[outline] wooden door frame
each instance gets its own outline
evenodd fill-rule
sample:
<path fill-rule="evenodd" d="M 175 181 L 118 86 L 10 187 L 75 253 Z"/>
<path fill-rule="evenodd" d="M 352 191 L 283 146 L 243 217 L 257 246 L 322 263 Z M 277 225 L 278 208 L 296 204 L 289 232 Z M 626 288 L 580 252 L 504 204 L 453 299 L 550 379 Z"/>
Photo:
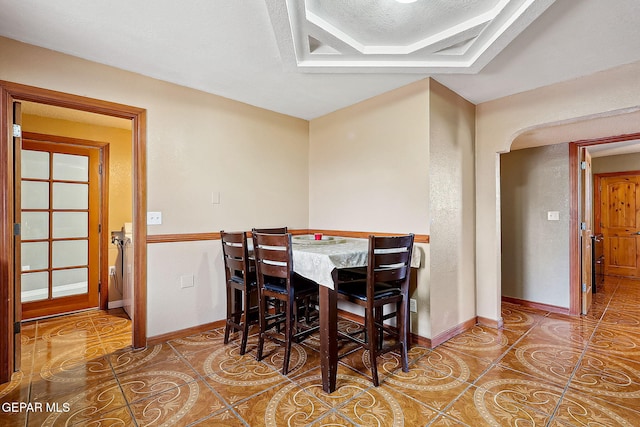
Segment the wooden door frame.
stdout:
<path fill-rule="evenodd" d="M 640 139 L 640 133 L 635 133 L 595 139 L 575 141 L 569 144 L 569 166 L 570 188 L 570 246 L 569 250 L 570 262 L 570 279 L 569 283 L 570 301 L 569 314 L 574 315 L 579 315 L 581 310 L 581 285 L 580 240 L 579 197 L 580 197 L 578 184 L 580 171 L 579 158 L 579 148 L 597 145 Z"/>
<path fill-rule="evenodd" d="M 135 348 L 146 347 L 147 293 L 146 198 L 146 110 L 141 108 L 4 81 L 0 80 L 0 195 L 0 211 L 4 213 L 0 220 L 0 314 L 0 383 L 10 381 L 14 366 L 13 353 L 13 332 L 14 298 L 13 281 L 15 273 L 13 250 L 13 182 L 13 142 L 12 131 L 13 101 L 27 101 L 89 112 L 131 120 L 133 153 L 132 163 L 133 183 L 134 271 L 134 301 L 135 319 L 132 326 L 132 343 Z"/>
<path fill-rule="evenodd" d="M 99 238 L 99 298 L 98 304 L 101 309 L 108 309 L 108 290 L 109 286 L 108 261 L 108 248 L 110 237 L 107 229 L 109 216 L 109 171 L 110 143 L 106 142 L 30 132 L 22 132 L 22 141 L 29 140 L 53 144 L 60 144 L 84 147 L 98 150 L 99 161 L 102 166 L 103 173 L 99 174 L 99 190 L 100 194 L 99 199 L 100 206 L 98 216 L 99 223 L 102 224 L 102 231 Z"/>

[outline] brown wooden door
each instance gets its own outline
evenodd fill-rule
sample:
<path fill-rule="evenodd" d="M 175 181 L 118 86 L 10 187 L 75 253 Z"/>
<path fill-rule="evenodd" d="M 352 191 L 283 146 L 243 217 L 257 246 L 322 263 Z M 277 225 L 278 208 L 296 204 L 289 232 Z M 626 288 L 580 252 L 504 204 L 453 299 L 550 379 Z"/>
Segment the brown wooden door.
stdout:
<path fill-rule="evenodd" d="M 604 269 L 605 275 L 611 275 L 640 278 L 640 175 L 615 175 L 600 177 L 600 225 L 604 240 L 604 258 L 605 265 Z"/>
<path fill-rule="evenodd" d="M 592 200 L 593 196 L 592 185 L 591 156 L 585 147 L 581 149 L 582 154 L 581 183 L 581 258 L 582 262 L 581 281 L 581 293 L 582 297 L 581 310 L 582 314 L 587 314 L 592 305 L 592 288 L 593 284 L 592 267 L 592 241 L 591 236 L 593 235 L 592 228 L 593 205 Z"/>
<path fill-rule="evenodd" d="M 100 243 L 99 224 L 100 178 L 99 173 L 100 153 L 99 149 L 84 146 L 61 144 L 23 138 L 22 149 L 21 194 L 22 235 L 21 250 L 21 288 L 22 314 L 24 319 L 47 316 L 99 306 L 99 269 Z"/>

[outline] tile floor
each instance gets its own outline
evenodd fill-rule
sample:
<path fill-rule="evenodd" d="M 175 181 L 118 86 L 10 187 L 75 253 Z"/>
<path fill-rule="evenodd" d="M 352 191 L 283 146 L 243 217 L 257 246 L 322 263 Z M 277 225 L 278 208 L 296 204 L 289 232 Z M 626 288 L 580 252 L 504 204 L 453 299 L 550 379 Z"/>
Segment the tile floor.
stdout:
<path fill-rule="evenodd" d="M 397 356 L 389 355 L 381 361 L 382 385 L 375 389 L 362 373 L 370 370 L 361 350 L 342 360 L 338 372 L 338 390 L 330 396 L 321 391 L 317 338 L 294 347 L 289 377 L 279 374 L 283 353 L 271 346 L 263 363 L 254 360 L 256 337 L 251 338 L 248 354 L 240 357 L 236 339 L 225 347 L 222 330 L 214 330 L 137 351 L 129 349 L 130 321 L 120 312 L 87 312 L 24 325 L 22 369 L 10 383 L 0 385 L 0 426 L 51 426 L 66 425 L 134 426 L 187 425 L 210 426 L 479 426 L 640 426 L 640 282 L 609 277 L 603 290 L 596 295 L 590 316 L 573 318 L 504 303 L 505 328 L 500 331 L 478 326 L 432 350 L 418 346 L 411 348 L 411 372 L 402 373 Z M 12 412 L 11 403 L 31 403 L 30 408 Z"/>

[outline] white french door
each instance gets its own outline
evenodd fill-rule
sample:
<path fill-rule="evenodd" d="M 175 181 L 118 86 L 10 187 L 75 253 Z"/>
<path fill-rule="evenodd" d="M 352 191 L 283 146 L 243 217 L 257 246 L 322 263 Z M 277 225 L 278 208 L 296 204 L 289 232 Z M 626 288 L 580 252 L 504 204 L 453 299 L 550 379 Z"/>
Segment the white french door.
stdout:
<path fill-rule="evenodd" d="M 99 298 L 99 174 L 99 150 L 94 148 L 23 139 L 21 158 L 21 284 L 22 318 L 27 319 L 51 315 L 98 306 Z"/>

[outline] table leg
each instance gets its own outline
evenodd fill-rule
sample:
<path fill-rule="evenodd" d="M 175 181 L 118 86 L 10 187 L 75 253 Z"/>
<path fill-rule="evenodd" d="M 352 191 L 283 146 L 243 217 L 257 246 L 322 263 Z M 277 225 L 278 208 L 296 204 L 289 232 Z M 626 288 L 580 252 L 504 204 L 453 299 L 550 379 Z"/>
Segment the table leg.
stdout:
<path fill-rule="evenodd" d="M 332 393 L 336 388 L 336 381 L 338 361 L 337 317 L 337 292 L 329 287 L 320 285 L 319 288 L 319 302 L 320 312 L 319 316 L 320 326 L 320 352 L 323 390 L 328 393 Z"/>

